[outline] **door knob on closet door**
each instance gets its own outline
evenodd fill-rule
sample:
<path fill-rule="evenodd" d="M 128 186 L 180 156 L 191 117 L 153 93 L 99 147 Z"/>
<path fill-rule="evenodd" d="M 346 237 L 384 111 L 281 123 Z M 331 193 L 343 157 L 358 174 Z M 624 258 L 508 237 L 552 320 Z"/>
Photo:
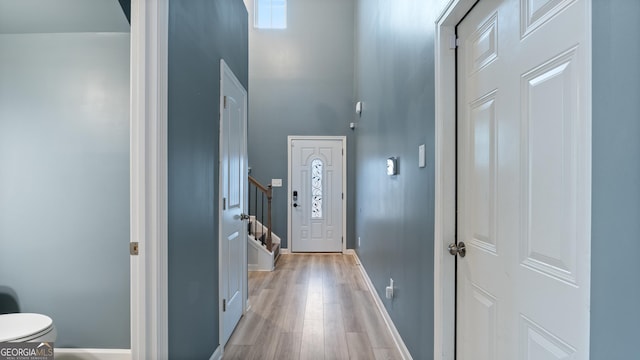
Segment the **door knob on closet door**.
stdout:
<path fill-rule="evenodd" d="M 458 242 L 457 244 L 453 243 L 448 246 L 449 253 L 454 256 L 458 255 L 461 257 L 465 257 L 466 253 L 466 247 L 464 242 Z"/>

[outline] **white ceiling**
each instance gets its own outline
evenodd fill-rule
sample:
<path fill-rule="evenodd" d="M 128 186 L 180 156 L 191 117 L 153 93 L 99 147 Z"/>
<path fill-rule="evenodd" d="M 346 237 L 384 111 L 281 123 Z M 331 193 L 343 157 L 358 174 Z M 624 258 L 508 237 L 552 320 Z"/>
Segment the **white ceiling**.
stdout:
<path fill-rule="evenodd" d="M 0 34 L 41 33 L 95 32 L 130 32 L 130 27 L 120 6 L 118 0 L 0 0 Z"/>

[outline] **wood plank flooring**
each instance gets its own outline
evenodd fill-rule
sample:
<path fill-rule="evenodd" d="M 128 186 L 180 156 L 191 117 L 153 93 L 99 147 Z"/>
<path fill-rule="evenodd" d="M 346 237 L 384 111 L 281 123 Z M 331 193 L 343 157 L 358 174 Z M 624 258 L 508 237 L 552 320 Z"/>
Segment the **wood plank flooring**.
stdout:
<path fill-rule="evenodd" d="M 223 360 L 239 359 L 244 360 L 317 360 L 361 359 L 372 360 L 400 360 L 401 357 L 364 281 L 353 256 L 338 254 L 291 254 L 281 256 L 274 272 L 249 272 L 249 297 L 252 308 L 241 320 L 225 348 Z"/>

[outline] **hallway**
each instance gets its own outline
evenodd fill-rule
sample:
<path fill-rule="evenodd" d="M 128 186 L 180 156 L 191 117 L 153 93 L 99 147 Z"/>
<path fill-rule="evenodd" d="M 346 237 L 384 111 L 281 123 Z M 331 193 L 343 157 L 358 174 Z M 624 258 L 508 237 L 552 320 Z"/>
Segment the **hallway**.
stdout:
<path fill-rule="evenodd" d="M 274 272 L 249 272 L 249 301 L 252 308 L 241 320 L 225 348 L 224 360 L 239 359 L 281 360 L 288 359 L 378 359 L 401 359 L 394 342 L 374 302 L 353 256 L 338 254 L 298 254 L 281 256 Z"/>

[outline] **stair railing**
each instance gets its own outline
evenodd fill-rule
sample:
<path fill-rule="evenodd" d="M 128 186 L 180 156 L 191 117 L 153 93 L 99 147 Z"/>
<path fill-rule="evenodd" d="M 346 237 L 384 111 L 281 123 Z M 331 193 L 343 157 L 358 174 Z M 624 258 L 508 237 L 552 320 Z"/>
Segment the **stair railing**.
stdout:
<path fill-rule="evenodd" d="M 262 228 L 260 233 L 261 235 L 258 240 L 266 247 L 268 251 L 272 251 L 272 185 L 263 185 L 252 176 L 248 176 L 249 184 L 249 215 L 255 216 L 255 219 L 260 221 Z M 257 230 L 257 224 L 251 224 L 249 230 L 252 235 L 256 236 Z M 266 227 L 264 220 L 266 214 Z M 265 199 L 266 201 L 266 212 L 265 209 Z"/>

